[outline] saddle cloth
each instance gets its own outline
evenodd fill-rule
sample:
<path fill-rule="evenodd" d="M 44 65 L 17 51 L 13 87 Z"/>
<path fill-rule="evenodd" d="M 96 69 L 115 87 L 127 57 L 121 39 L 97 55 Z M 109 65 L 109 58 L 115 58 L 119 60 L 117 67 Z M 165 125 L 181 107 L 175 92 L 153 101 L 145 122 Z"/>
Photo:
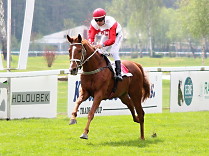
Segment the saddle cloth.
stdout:
<path fill-rule="evenodd" d="M 121 75 L 124 76 L 128 76 L 126 77 L 133 76 L 132 73 L 130 73 L 126 66 L 121 63 Z M 116 68 L 115 64 L 116 63 L 111 61 L 111 64 L 114 71 L 115 73 L 115 68 Z"/>

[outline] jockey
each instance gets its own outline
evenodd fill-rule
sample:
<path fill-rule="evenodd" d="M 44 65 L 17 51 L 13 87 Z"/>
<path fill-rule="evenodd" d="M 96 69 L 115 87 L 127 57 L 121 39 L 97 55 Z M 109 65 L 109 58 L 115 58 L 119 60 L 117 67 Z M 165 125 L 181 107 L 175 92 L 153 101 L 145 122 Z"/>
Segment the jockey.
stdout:
<path fill-rule="evenodd" d="M 114 59 L 116 67 L 115 69 L 116 73 L 116 79 L 121 81 L 122 80 L 121 69 L 121 63 L 119 55 L 119 50 L 123 39 L 123 35 L 121 26 L 114 18 L 110 16 L 106 16 L 106 12 L 105 10 L 101 8 L 97 8 L 93 13 L 93 17 L 88 33 L 88 37 L 91 44 L 93 44 L 95 39 L 95 35 L 99 33 L 102 35 L 101 40 L 99 44 L 94 47 L 97 48 L 103 48 L 108 49 L 106 48 L 111 47 L 110 52 Z"/>

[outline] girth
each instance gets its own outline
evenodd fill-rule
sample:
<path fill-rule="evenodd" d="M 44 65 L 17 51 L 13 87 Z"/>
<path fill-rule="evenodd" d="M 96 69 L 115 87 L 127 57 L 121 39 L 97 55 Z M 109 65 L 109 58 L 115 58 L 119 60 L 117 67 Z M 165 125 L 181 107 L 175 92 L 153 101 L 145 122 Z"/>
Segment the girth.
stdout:
<path fill-rule="evenodd" d="M 109 68 L 111 71 L 111 73 L 112 71 L 114 75 L 115 74 L 115 73 L 112 67 L 111 63 L 107 57 L 108 56 L 104 55 L 103 56 L 107 63 Z M 111 95 L 109 96 L 113 96 L 113 95 L 115 92 L 117 88 L 118 82 L 118 80 L 114 78 L 114 84 Z M 115 77 L 116 76 L 114 76 L 114 77 Z"/>
<path fill-rule="evenodd" d="M 109 68 L 109 66 L 105 66 L 107 67 L 101 67 L 95 70 L 88 72 L 84 72 L 80 74 L 87 75 L 95 74 L 107 68 Z"/>

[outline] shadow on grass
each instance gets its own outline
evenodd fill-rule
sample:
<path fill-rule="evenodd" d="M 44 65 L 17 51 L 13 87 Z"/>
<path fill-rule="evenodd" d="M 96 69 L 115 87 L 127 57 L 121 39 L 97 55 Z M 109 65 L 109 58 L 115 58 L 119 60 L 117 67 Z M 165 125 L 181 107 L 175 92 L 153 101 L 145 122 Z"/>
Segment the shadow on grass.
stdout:
<path fill-rule="evenodd" d="M 153 144 L 157 144 L 162 142 L 164 141 L 157 138 L 154 139 L 152 139 L 144 140 L 144 141 L 139 139 L 129 140 L 113 141 L 109 141 L 101 143 L 100 145 L 107 146 L 113 146 L 117 147 L 121 146 L 134 147 L 144 147 L 151 146 Z"/>

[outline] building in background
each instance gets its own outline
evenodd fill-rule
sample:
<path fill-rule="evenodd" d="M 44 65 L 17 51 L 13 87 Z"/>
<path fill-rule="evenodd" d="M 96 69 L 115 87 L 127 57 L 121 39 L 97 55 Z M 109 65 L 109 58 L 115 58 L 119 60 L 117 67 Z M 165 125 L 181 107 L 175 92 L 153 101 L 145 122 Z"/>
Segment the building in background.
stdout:
<path fill-rule="evenodd" d="M 88 27 L 83 25 L 82 26 L 74 27 L 76 28 L 69 29 L 62 31 L 47 35 L 42 38 L 37 40 L 31 41 L 31 49 L 29 50 L 34 51 L 38 51 L 43 50 L 41 51 L 51 50 L 60 52 L 61 51 L 65 51 L 69 48 L 69 44 L 66 37 L 67 35 L 72 36 L 77 36 L 79 33 L 83 38 L 87 39 L 87 37 Z"/>

